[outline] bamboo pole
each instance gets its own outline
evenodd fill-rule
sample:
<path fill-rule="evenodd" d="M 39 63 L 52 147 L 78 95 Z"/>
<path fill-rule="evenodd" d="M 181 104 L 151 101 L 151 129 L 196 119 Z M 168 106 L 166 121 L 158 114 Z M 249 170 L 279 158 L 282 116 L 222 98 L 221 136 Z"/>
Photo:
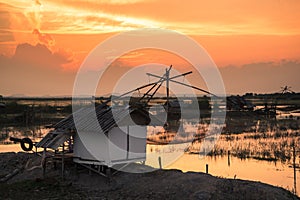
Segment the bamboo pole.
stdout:
<path fill-rule="evenodd" d="M 294 193 L 297 194 L 296 179 L 296 154 L 295 141 L 293 141 L 293 164 L 294 178 Z"/>
<path fill-rule="evenodd" d="M 62 167 L 61 171 L 62 169 L 61 175 L 62 173 L 62 178 L 64 181 L 64 163 L 65 159 L 64 156 L 65 156 L 64 152 L 65 148 L 65 144 L 63 142 L 62 151 Z"/>
<path fill-rule="evenodd" d="M 159 168 L 162 169 L 161 157 L 159 155 L 158 160 L 159 164 Z"/>

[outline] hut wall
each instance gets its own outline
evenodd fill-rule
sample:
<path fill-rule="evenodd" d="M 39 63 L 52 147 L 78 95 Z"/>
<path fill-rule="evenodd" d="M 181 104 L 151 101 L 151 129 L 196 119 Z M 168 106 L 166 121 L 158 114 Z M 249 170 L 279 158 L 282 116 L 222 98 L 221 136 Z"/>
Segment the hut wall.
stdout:
<path fill-rule="evenodd" d="M 107 138 L 104 133 L 92 132 L 80 132 L 80 135 L 77 133 L 74 139 L 74 157 L 80 159 L 76 159 L 73 161 L 78 162 L 80 162 L 93 164 L 94 162 L 91 161 L 95 161 L 108 163 L 110 161 L 108 151 L 108 145 Z"/>
<path fill-rule="evenodd" d="M 146 140 L 147 130 L 146 126 L 123 126 L 119 127 L 115 127 L 108 132 L 109 141 L 105 134 L 100 132 L 80 132 L 80 135 L 77 133 L 74 139 L 74 161 L 77 162 L 93 164 L 100 163 L 110 166 L 117 163 L 126 163 L 131 161 L 140 160 L 145 160 L 146 154 Z"/>
<path fill-rule="evenodd" d="M 116 162 L 129 160 L 140 159 L 144 160 L 146 156 L 146 139 L 147 131 L 146 126 L 124 126 L 120 127 L 116 127 L 114 128 L 109 132 L 110 144 L 109 146 L 110 158 L 112 162 Z"/>

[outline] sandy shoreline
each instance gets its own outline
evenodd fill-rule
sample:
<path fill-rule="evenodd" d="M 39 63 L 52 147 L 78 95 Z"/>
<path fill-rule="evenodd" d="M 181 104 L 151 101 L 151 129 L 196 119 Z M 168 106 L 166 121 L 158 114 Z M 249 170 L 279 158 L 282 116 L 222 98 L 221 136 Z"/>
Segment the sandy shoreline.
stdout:
<path fill-rule="evenodd" d="M 93 173 L 89 174 L 88 170 L 76 167 L 73 163 L 66 166 L 65 175 L 65 181 L 61 179 L 59 167 L 56 171 L 51 164 L 47 166 L 47 173 L 44 179 L 42 175 L 42 169 L 40 165 L 41 158 L 33 154 L 23 153 L 12 153 L 0 153 L 0 179 L 13 172 L 14 170 L 19 169 L 18 173 L 8 181 L 0 183 L 0 199 L 98 199 L 300 199 L 285 189 L 258 182 L 233 179 L 227 179 L 215 177 L 208 174 L 192 172 L 188 172 L 184 173 L 179 170 L 158 170 L 153 172 L 141 174 L 133 174 L 120 172 L 113 176 L 110 180 Z"/>

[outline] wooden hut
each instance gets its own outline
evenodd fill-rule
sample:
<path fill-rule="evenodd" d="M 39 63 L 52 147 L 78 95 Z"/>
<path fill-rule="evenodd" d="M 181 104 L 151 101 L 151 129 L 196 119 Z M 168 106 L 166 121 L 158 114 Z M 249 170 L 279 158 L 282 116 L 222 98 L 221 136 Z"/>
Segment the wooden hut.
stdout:
<path fill-rule="evenodd" d="M 150 121 L 149 115 L 141 109 L 133 109 L 126 107 L 119 107 L 113 108 L 109 106 L 97 105 L 99 106 L 90 106 L 82 108 L 68 117 L 62 120 L 53 126 L 54 130 L 50 131 L 36 146 L 37 147 L 46 149 L 49 148 L 54 150 L 66 143 L 66 141 L 73 141 L 70 148 L 73 153 L 73 161 L 77 163 L 91 165 L 103 165 L 111 168 L 113 165 L 139 161 L 145 161 L 146 157 L 146 139 L 147 131 L 146 126 Z"/>

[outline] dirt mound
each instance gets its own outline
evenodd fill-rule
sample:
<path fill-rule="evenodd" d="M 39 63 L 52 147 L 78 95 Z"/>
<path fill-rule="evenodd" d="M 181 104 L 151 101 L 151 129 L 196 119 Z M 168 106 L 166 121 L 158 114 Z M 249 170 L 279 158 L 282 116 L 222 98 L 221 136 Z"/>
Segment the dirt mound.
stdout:
<path fill-rule="evenodd" d="M 65 180 L 61 180 L 59 165 L 56 171 L 52 166 L 48 166 L 47 171 L 47 176 L 43 178 L 41 168 L 37 167 L 32 170 L 27 171 L 30 162 L 32 166 L 38 166 L 41 159 L 37 156 L 31 154 L 17 153 L 7 153 L 5 154 L 0 154 L 0 170 L 1 174 L 9 173 L 17 167 L 21 169 L 18 174 L 13 177 L 6 183 L 0 183 L 0 199 L 98 199 L 278 199 L 282 200 L 287 199 L 299 199 L 287 190 L 258 182 L 230 179 L 225 179 L 212 176 L 208 174 L 191 172 L 184 173 L 178 170 L 158 170 L 151 172 L 138 174 L 122 172 L 117 173 L 109 179 L 88 171 L 87 169 L 70 164 L 66 166 L 65 175 Z M 140 169 L 147 166 L 132 164 L 130 168 L 136 167 Z"/>

